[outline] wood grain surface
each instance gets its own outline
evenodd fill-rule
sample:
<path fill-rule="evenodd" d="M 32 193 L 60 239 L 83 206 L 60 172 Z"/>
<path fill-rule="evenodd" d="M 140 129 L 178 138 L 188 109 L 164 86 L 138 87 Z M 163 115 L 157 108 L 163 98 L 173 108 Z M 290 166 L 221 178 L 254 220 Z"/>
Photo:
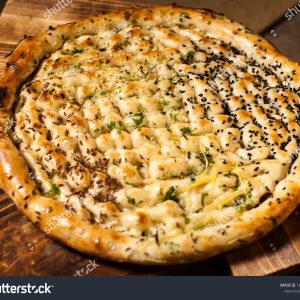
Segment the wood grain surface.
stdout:
<path fill-rule="evenodd" d="M 19 212 L 13 202 L 0 189 L 0 275 L 71 275 L 75 274 L 88 275 L 116 275 L 120 276 L 131 275 L 253 275 L 288 274 L 297 272 L 300 266 L 300 214 L 300 210 L 296 211 L 284 224 L 264 238 L 248 246 L 202 262 L 187 265 L 164 267 L 149 267 L 125 264 L 117 264 L 86 256 L 67 248 L 52 240 L 43 233 L 24 216 Z M 50 25 L 56 25 L 106 11 L 147 6 L 154 2 L 149 1 L 145 4 L 133 2 L 106 0 L 75 0 L 67 7 L 49 19 L 43 17 L 47 9 L 52 7 L 58 2 L 53 0 L 40 1 L 36 0 L 8 0 L 0 18 L 0 59 L 12 51 L 17 43 L 24 35 L 32 35 L 45 29 Z M 274 22 L 279 12 L 277 8 L 277 14 L 269 17 L 269 23 Z M 218 11 L 222 11 L 225 1 L 219 1 L 219 7 Z M 274 1 L 273 4 L 280 3 L 282 13 L 282 1 Z M 86 270 L 89 266 L 93 266 L 91 271 Z M 203 7 L 200 3 L 206 1 L 199 1 L 199 7 Z M 216 2 L 212 5 L 215 10 Z M 289 1 L 285 1 L 287 6 L 289 5 Z M 4 64 L 2 59 L 0 66 Z M 211 8 L 208 4 L 204 6 Z M 265 1 L 261 1 L 264 6 Z"/>

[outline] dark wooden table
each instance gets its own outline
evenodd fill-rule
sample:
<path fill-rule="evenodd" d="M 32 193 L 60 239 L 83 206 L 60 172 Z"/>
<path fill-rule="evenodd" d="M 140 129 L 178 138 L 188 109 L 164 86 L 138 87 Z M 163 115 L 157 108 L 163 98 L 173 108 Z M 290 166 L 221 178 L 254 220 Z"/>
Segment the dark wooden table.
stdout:
<path fill-rule="evenodd" d="M 220 255 L 207 261 L 189 265 L 165 267 L 150 267 L 112 263 L 98 259 L 96 262 L 99 266 L 88 275 L 231 275 L 254 275 L 287 274 L 295 273 L 300 265 L 300 219 L 300 211 L 293 214 L 284 224 L 264 238 L 242 249 L 232 251 L 225 255 Z M 18 211 L 13 203 L 5 194 L 0 192 L 0 275 L 72 275 L 82 268 L 86 267 L 94 258 L 86 256 L 62 246 L 50 239 L 41 232 Z M 123 0 L 75 0 L 62 11 L 53 16 L 50 20 L 46 20 L 43 16 L 47 8 L 52 8 L 58 0 L 8 0 L 7 4 L 2 0 L 0 4 L 0 9 L 4 8 L 0 20 L 0 59 L 12 50 L 24 34 L 34 34 L 43 30 L 49 26 L 96 14 L 104 10 L 120 9 L 147 5 L 171 3 L 175 1 L 158 0 L 142 1 L 136 0 L 124 2 Z M 299 35 L 300 15 L 295 15 L 289 22 L 285 16 L 289 8 L 293 6 L 295 1 L 287 0 L 277 0 L 273 1 L 265 0 L 258 1 L 238 0 L 212 0 L 194 1 L 178 1 L 181 5 L 199 8 L 206 7 L 223 13 L 241 22 L 265 36 L 290 57 L 300 61 L 300 50 Z M 0 60 L 0 68 L 5 62 Z"/>

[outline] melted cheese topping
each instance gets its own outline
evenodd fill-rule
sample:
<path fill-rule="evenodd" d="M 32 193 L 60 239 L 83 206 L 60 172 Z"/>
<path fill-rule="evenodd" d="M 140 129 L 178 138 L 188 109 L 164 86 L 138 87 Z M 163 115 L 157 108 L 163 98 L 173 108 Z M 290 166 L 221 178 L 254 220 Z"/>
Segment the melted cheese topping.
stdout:
<path fill-rule="evenodd" d="M 243 212 L 259 205 L 263 198 L 271 195 L 277 183 L 286 177 L 291 162 L 288 153 L 296 150 L 300 129 L 297 121 L 299 99 L 272 70 L 260 65 L 254 60 L 230 45 L 205 35 L 201 30 L 175 25 L 171 27 L 141 27 L 135 26 L 100 32 L 96 35 L 84 35 L 66 41 L 61 49 L 44 60 L 33 80 L 22 87 L 12 136 L 29 165 L 34 179 L 45 195 L 50 195 L 84 218 L 101 226 L 140 237 L 142 241 L 150 237 L 169 236 L 206 228 L 215 224 L 225 223 L 239 217 Z"/>

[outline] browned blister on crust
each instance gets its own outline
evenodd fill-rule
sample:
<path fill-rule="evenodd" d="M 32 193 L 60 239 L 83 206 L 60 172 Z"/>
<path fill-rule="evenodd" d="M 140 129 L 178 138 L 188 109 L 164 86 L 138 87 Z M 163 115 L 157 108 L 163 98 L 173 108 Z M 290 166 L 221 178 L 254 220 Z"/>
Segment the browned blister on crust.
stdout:
<path fill-rule="evenodd" d="M 213 12 L 169 6 L 110 13 L 52 28 L 42 34 L 22 40 L 10 56 L 6 58 L 6 65 L 0 79 L 0 184 L 22 212 L 48 235 L 81 252 L 117 261 L 145 264 L 174 264 L 200 260 L 246 244 L 264 235 L 287 218 L 299 203 L 299 169 L 298 148 L 300 133 L 299 121 L 300 71 L 298 64 L 289 60 L 264 39 L 239 24 Z"/>

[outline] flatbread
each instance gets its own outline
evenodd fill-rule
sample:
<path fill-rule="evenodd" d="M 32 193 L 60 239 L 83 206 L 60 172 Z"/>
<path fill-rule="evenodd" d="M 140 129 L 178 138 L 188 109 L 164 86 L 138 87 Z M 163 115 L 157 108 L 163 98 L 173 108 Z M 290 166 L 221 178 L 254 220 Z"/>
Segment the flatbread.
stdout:
<path fill-rule="evenodd" d="M 298 147 L 300 132 L 299 121 L 300 65 L 287 59 L 265 40 L 240 24 L 207 10 L 195 10 L 172 6 L 109 13 L 52 28 L 39 35 L 23 39 L 7 59 L 0 83 L 0 181 L 4 189 L 22 211 L 48 235 L 79 251 L 111 260 L 144 264 L 174 264 L 200 260 L 246 244 L 264 235 L 284 220 L 299 204 L 299 170 Z"/>

